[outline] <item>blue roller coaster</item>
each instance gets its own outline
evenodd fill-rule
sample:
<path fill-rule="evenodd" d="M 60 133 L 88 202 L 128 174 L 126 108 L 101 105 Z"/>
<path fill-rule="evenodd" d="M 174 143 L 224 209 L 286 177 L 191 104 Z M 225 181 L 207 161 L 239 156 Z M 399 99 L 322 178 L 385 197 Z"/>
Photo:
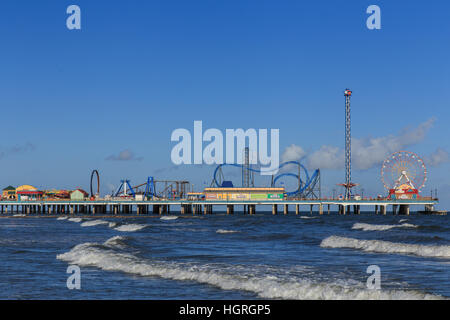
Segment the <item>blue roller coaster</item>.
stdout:
<path fill-rule="evenodd" d="M 287 166 L 298 166 L 298 173 L 289 172 L 272 175 L 271 187 L 275 187 L 280 179 L 284 177 L 294 177 L 298 182 L 297 190 L 285 192 L 286 197 L 311 198 L 320 198 L 320 170 L 316 169 L 311 176 L 309 174 L 306 168 L 298 161 L 288 161 L 279 165 L 278 170 L 279 170 Z M 225 163 L 217 166 L 214 172 L 211 186 L 216 187 L 227 187 L 233 184 L 228 181 L 224 180 L 222 168 L 226 166 L 231 166 L 240 168 L 244 171 L 245 170 L 255 173 L 261 173 L 261 169 L 251 168 L 250 166 L 241 164 L 229 164 Z M 302 179 L 300 174 L 303 170 L 304 174 L 304 179 Z"/>
<path fill-rule="evenodd" d="M 129 180 L 121 180 L 121 184 L 113 195 L 116 197 L 121 196 L 136 196 L 136 194 L 142 194 L 144 199 L 176 197 L 184 198 L 187 194 L 189 182 L 184 180 L 175 181 L 167 180 L 156 180 L 150 176 L 145 183 L 135 186 L 131 186 Z M 288 161 L 279 165 L 278 170 L 283 168 L 290 169 L 288 166 L 297 166 L 297 173 L 291 172 L 280 173 L 272 176 L 270 187 L 276 187 L 281 178 L 286 177 L 296 178 L 297 182 L 297 188 L 292 191 L 285 192 L 286 197 L 306 199 L 307 198 L 320 198 L 320 170 L 316 169 L 310 177 L 307 170 L 300 162 L 294 161 Z M 211 184 L 212 187 L 233 187 L 232 182 L 224 179 L 222 168 L 226 166 L 241 168 L 243 176 L 246 171 L 254 173 L 261 173 L 261 169 L 253 168 L 249 165 L 235 164 L 221 164 L 216 167 Z M 164 188 L 159 192 L 156 191 L 156 183 L 163 184 Z M 145 186 L 145 190 L 141 191 L 138 189 Z"/>
<path fill-rule="evenodd" d="M 183 180 L 155 180 L 153 176 L 149 176 L 146 183 L 143 183 L 135 186 L 131 186 L 130 181 L 125 179 L 121 181 L 120 185 L 115 193 L 111 194 L 115 197 L 134 197 L 137 195 L 142 195 L 145 200 L 157 198 L 157 199 L 178 198 L 182 198 L 186 197 L 188 190 L 189 185 L 189 181 Z M 160 187 L 157 193 L 157 183 Z M 145 190 L 140 189 L 145 187 Z"/>

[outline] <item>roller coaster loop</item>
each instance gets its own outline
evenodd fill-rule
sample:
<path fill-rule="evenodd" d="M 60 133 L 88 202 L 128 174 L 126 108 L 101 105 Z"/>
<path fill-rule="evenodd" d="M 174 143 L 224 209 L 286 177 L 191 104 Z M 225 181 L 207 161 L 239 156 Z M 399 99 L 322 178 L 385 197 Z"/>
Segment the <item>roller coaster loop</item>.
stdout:
<path fill-rule="evenodd" d="M 311 186 L 316 183 L 317 178 L 319 171 L 317 168 L 310 179 L 307 169 L 300 163 L 296 161 L 288 161 L 279 165 L 278 170 L 288 165 L 296 165 L 298 168 L 298 174 L 292 173 L 282 173 L 272 177 L 272 186 L 275 186 L 277 180 L 285 176 L 293 177 L 298 180 L 298 186 L 297 190 L 289 192 L 285 192 L 286 196 L 291 196 L 300 195 Z M 258 173 L 262 173 L 260 169 L 256 169 L 249 167 L 245 167 L 241 164 L 229 164 L 225 163 L 217 166 L 214 172 L 212 184 L 218 187 L 221 186 L 217 179 L 217 175 L 223 166 L 232 166 L 241 168 Z M 306 178 L 304 183 L 300 176 L 300 172 L 301 168 L 305 173 Z"/>

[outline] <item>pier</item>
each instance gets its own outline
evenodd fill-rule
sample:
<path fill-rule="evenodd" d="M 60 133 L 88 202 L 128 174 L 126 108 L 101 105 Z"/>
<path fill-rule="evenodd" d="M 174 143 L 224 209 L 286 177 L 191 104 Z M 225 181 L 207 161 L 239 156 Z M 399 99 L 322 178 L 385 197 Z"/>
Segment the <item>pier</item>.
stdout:
<path fill-rule="evenodd" d="M 360 214 L 362 207 L 368 211 L 373 210 L 373 214 L 385 215 L 389 213 L 395 215 L 410 215 L 410 206 L 416 205 L 424 206 L 426 212 L 432 212 L 438 201 L 438 199 L 422 199 L 394 200 L 332 200 L 328 199 L 306 200 L 290 200 L 258 201 L 246 200 L 242 201 L 206 200 L 151 200 L 147 201 L 129 200 L 116 200 L 106 199 L 74 201 L 69 200 L 65 201 L 0 201 L 1 214 L 48 215 L 75 215 L 80 214 L 84 215 L 109 214 L 113 216 L 119 214 L 123 215 L 135 213 L 139 215 L 152 214 L 170 214 L 176 207 L 180 214 L 214 214 L 214 209 L 226 212 L 229 216 L 234 213 L 236 206 L 242 206 L 244 214 L 252 215 L 257 213 L 257 206 L 267 207 L 267 211 L 271 211 L 273 215 L 293 213 L 297 214 L 304 213 L 312 214 L 317 211 L 319 215 L 330 214 L 330 210 L 334 207 L 339 215 Z"/>

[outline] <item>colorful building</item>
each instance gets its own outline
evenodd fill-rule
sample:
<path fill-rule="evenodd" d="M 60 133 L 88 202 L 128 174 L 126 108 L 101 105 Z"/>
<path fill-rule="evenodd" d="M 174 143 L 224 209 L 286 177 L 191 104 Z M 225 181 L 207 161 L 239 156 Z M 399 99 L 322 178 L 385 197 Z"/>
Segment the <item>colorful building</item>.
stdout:
<path fill-rule="evenodd" d="M 284 200 L 284 195 L 285 189 L 278 187 L 272 187 L 266 188 L 256 187 L 236 188 L 219 187 L 215 188 L 204 188 L 205 199 L 212 201 L 216 200 L 227 201 L 263 201 Z"/>
<path fill-rule="evenodd" d="M 18 200 L 22 201 L 31 200 L 41 200 L 43 195 L 43 192 L 38 190 L 38 189 L 30 185 L 24 185 L 17 187 L 16 192 L 16 193 Z"/>
<path fill-rule="evenodd" d="M 45 190 L 43 196 L 45 200 L 66 200 L 70 199 L 70 191 L 65 190 L 61 190 L 53 189 L 51 190 Z"/>
<path fill-rule="evenodd" d="M 16 192 L 16 188 L 15 188 L 11 185 L 3 189 L 2 195 L 2 199 L 5 200 L 16 200 L 17 197 Z"/>
<path fill-rule="evenodd" d="M 390 189 L 389 196 L 390 199 L 417 199 L 418 195 L 418 190 L 406 183 L 399 186 L 394 189 Z"/>

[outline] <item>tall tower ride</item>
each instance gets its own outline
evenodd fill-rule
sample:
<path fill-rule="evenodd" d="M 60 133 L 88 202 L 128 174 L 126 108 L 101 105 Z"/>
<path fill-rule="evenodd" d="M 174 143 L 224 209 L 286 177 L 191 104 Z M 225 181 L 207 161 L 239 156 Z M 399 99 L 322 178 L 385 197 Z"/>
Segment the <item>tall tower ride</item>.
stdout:
<path fill-rule="evenodd" d="M 351 189 L 354 185 L 351 182 L 351 128 L 350 105 L 350 100 L 352 93 L 352 91 L 346 88 L 344 92 L 345 100 L 345 185 L 344 183 L 345 191 L 345 195 L 344 199 L 350 199 L 351 195 Z"/>

